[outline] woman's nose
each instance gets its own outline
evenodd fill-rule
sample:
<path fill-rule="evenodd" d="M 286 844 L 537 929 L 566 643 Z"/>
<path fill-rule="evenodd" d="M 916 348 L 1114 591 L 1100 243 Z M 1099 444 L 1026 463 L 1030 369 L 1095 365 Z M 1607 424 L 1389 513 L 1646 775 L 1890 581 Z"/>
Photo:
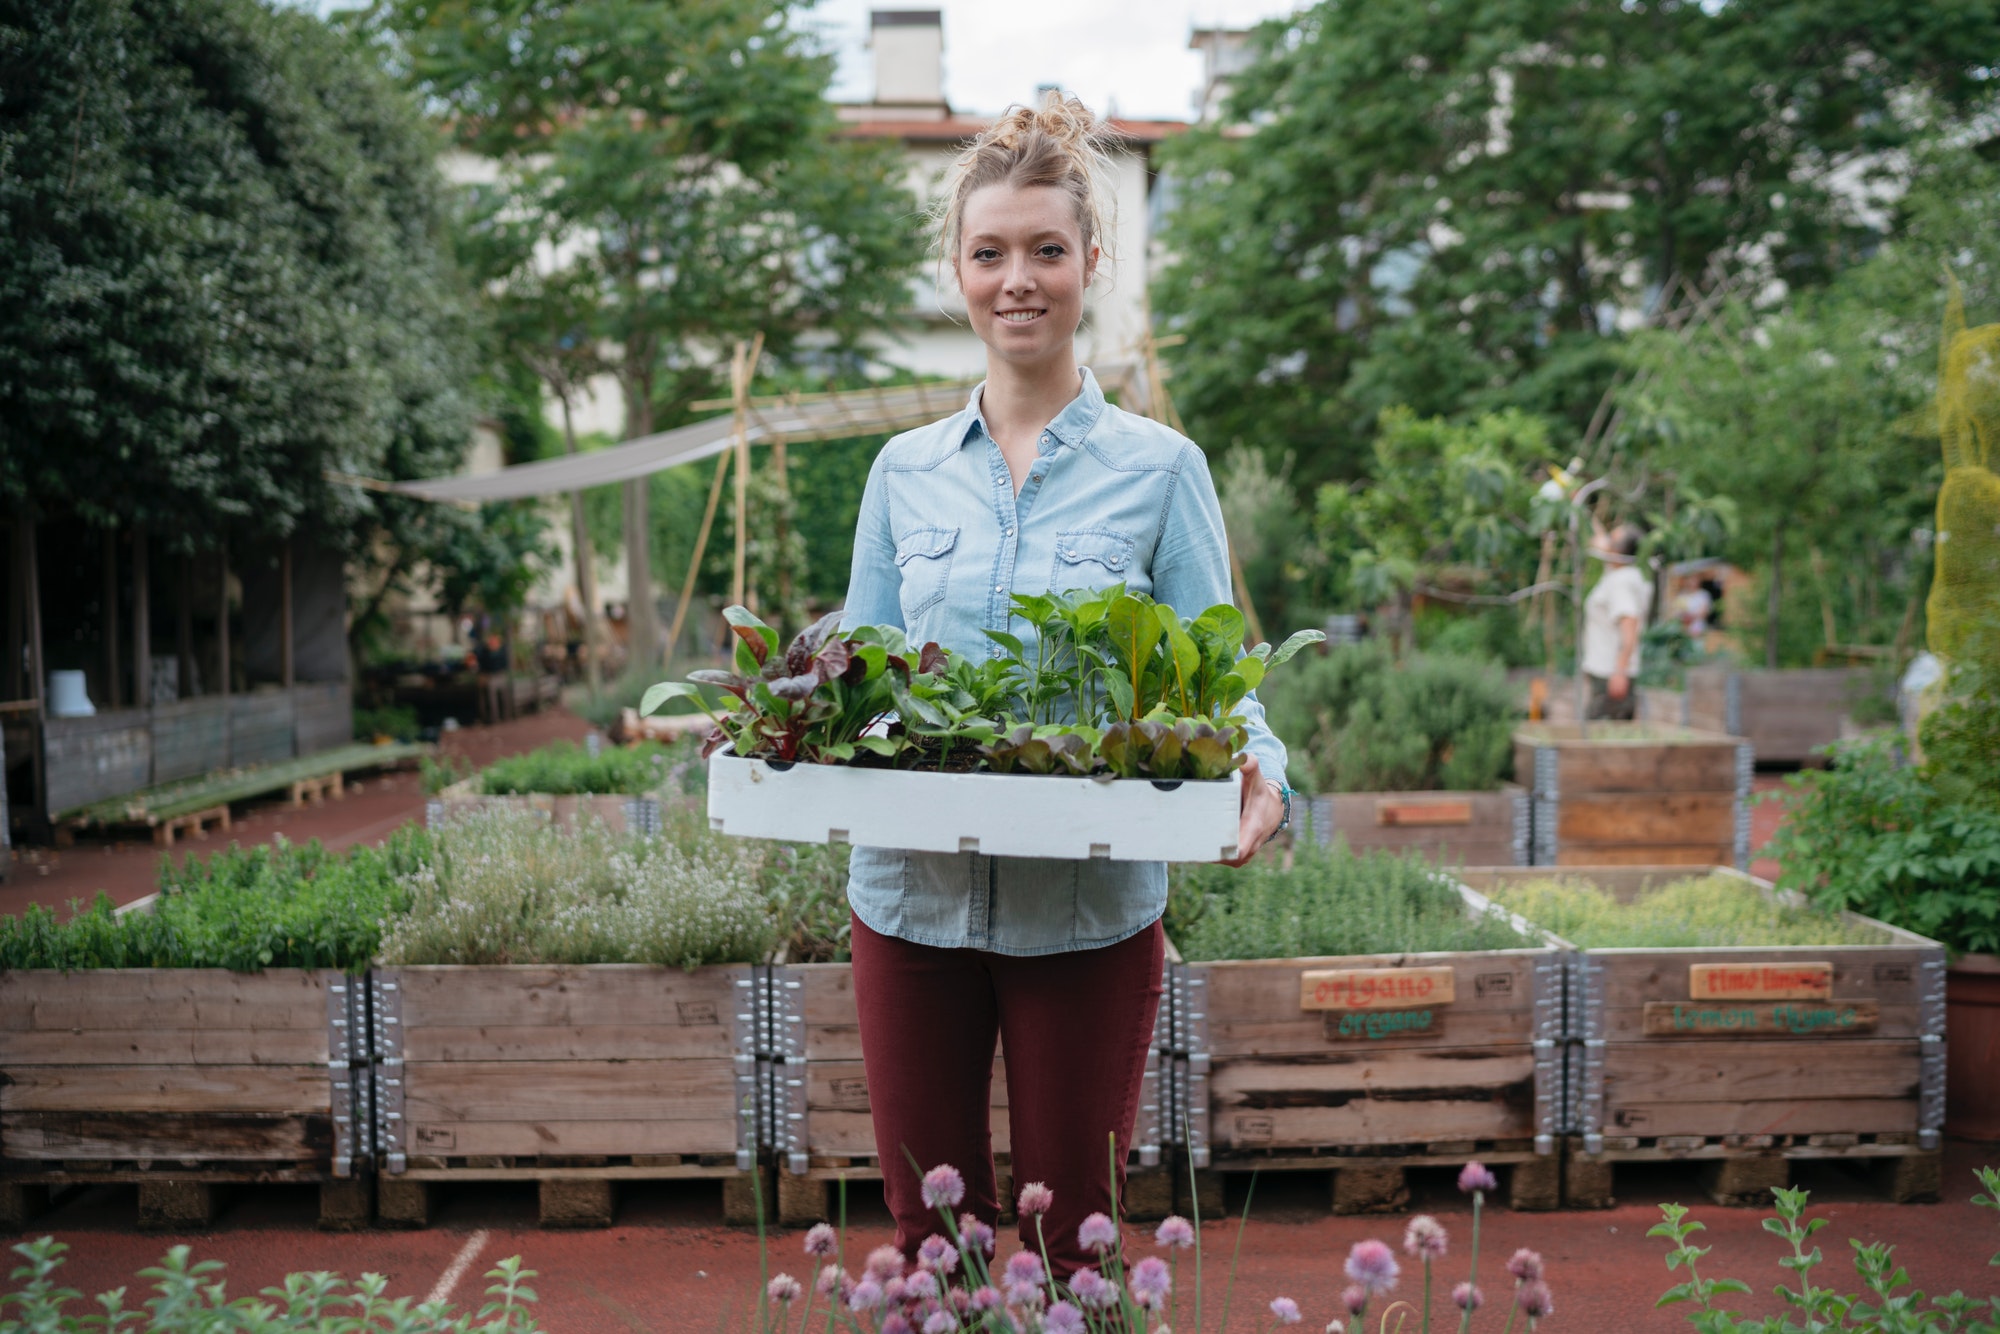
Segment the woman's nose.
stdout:
<path fill-rule="evenodd" d="M 1006 291 L 1011 294 L 1033 290 L 1035 283 L 1031 269 L 1024 259 L 1017 259 L 1009 263 L 1004 279 Z"/>

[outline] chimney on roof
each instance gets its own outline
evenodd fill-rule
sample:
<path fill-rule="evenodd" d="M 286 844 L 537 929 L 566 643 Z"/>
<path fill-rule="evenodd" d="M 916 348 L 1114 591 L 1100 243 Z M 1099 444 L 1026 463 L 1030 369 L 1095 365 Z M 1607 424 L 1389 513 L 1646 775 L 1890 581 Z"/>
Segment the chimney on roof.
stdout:
<path fill-rule="evenodd" d="M 871 43 L 874 53 L 876 87 L 873 101 L 878 105 L 935 107 L 944 112 L 946 106 L 942 88 L 942 11 L 934 10 L 876 10 L 871 12 Z"/>

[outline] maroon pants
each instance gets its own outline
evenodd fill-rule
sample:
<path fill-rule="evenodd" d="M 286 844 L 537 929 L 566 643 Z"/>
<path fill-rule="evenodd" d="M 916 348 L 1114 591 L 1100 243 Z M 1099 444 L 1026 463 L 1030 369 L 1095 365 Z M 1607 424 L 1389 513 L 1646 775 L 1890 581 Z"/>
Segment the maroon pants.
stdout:
<path fill-rule="evenodd" d="M 1096 1257 L 1077 1246 L 1077 1226 L 1092 1212 L 1112 1212 L 1110 1135 L 1115 1135 L 1120 1196 L 1161 989 L 1164 935 L 1158 923 L 1111 947 L 1028 957 L 924 946 L 874 932 L 856 917 L 852 937 L 853 977 L 876 1142 L 899 1247 L 911 1255 L 926 1236 L 944 1230 L 939 1216 L 921 1200 L 919 1172 L 944 1163 L 959 1168 L 968 1183 L 964 1209 L 992 1225 L 999 1212 L 989 1124 L 990 1086 L 997 1036 L 1004 1048 L 1014 1186 L 1041 1181 L 1054 1191 L 1054 1207 L 1042 1220 L 1051 1263 L 1061 1279 Z M 1032 1220 L 1022 1219 L 1023 1245 L 1036 1245 Z"/>

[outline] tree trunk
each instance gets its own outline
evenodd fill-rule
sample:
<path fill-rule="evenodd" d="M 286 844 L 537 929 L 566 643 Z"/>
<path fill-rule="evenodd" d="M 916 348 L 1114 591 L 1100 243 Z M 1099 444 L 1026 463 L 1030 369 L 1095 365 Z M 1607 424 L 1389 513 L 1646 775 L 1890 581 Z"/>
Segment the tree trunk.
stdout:
<path fill-rule="evenodd" d="M 1774 528 L 1771 571 L 1767 602 L 1766 668 L 1777 669 L 1779 661 L 1779 619 L 1782 600 L 1784 541 L 1784 528 L 1782 522 Z"/>

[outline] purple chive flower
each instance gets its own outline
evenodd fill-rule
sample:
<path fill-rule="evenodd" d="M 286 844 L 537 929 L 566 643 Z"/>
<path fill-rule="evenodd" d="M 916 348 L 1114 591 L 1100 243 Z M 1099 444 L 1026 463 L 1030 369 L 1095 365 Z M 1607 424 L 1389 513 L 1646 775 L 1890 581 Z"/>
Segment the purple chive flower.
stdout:
<path fill-rule="evenodd" d="M 1292 1298 L 1282 1296 L 1272 1300 L 1268 1308 L 1280 1325 L 1291 1325 L 1299 1323 L 1302 1318 L 1298 1305 Z"/>
<path fill-rule="evenodd" d="M 1067 1302 L 1058 1302 L 1050 1307 L 1043 1319 L 1042 1334 L 1085 1334 L 1086 1324 L 1084 1316 L 1078 1308 Z"/>
<path fill-rule="evenodd" d="M 1017 1208 L 1019 1215 L 1026 1217 L 1046 1214 L 1053 1205 L 1053 1191 L 1043 1183 L 1033 1182 L 1024 1186 L 1019 1193 Z"/>
<path fill-rule="evenodd" d="M 906 1289 L 906 1280 L 900 1277 L 893 1277 L 882 1284 L 885 1303 L 892 1306 L 898 1305 L 904 1300 Z"/>
<path fill-rule="evenodd" d="M 1149 1256 L 1137 1262 L 1128 1278 L 1128 1286 L 1135 1301 L 1143 1308 L 1156 1311 L 1162 1308 L 1171 1292 L 1172 1278 L 1168 1265 L 1158 1257 Z"/>
<path fill-rule="evenodd" d="M 1358 1317 L 1364 1312 L 1370 1298 L 1369 1290 L 1358 1283 L 1348 1286 L 1342 1293 L 1343 1304 L 1352 1316 Z"/>
<path fill-rule="evenodd" d="M 850 1309 L 860 1312 L 876 1309 L 884 1302 L 884 1290 L 873 1278 L 864 1278 L 854 1286 L 847 1299 Z"/>
<path fill-rule="evenodd" d="M 929 1316 L 922 1327 L 923 1334 L 949 1334 L 958 1327 L 958 1321 L 951 1311 L 940 1309 Z"/>
<path fill-rule="evenodd" d="M 1477 1161 L 1468 1163 L 1461 1172 L 1458 1181 L 1458 1187 L 1463 1193 L 1490 1192 L 1497 1189 L 1497 1180 L 1491 1171 Z"/>
<path fill-rule="evenodd" d="M 1518 1281 L 1524 1283 L 1542 1279 L 1544 1270 L 1543 1260 L 1539 1253 L 1525 1247 L 1517 1250 L 1507 1263 L 1506 1268 L 1508 1273 Z"/>
<path fill-rule="evenodd" d="M 968 1251 L 978 1251 L 989 1257 L 994 1254 L 996 1246 L 995 1230 L 968 1212 L 959 1216 L 958 1225 L 961 1246 Z"/>
<path fill-rule="evenodd" d="M 799 1281 L 788 1274 L 780 1273 L 773 1278 L 768 1285 L 767 1292 L 772 1301 L 782 1304 L 789 1304 L 802 1295 L 802 1286 Z"/>
<path fill-rule="evenodd" d="M 1038 1287 L 1044 1282 L 1045 1274 L 1041 1258 L 1031 1251 L 1020 1251 L 1011 1256 L 1004 1269 L 1005 1281 L 1011 1284 Z"/>
<path fill-rule="evenodd" d="M 949 1165 L 939 1165 L 924 1176 L 922 1184 L 922 1198 L 928 1208 L 955 1208 L 962 1202 L 965 1192 L 965 1184 L 961 1172 Z"/>
<path fill-rule="evenodd" d="M 820 1269 L 815 1284 L 816 1291 L 822 1295 L 831 1296 L 837 1293 L 844 1299 L 853 1284 L 853 1279 L 836 1265 L 828 1264 Z"/>
<path fill-rule="evenodd" d="M 963 1288 L 954 1288 L 949 1291 L 949 1303 L 952 1309 L 962 1317 L 971 1307 L 971 1294 Z"/>
<path fill-rule="evenodd" d="M 901 1312 L 891 1312 L 883 1318 L 877 1334 L 917 1334 L 908 1319 Z"/>
<path fill-rule="evenodd" d="M 990 1285 L 982 1285 L 970 1294 L 970 1306 L 972 1310 L 982 1313 L 994 1309 L 1002 1304 L 1002 1297 L 998 1289 Z"/>
<path fill-rule="evenodd" d="M 1043 1288 L 1038 1284 L 1022 1284 L 1009 1282 L 1005 1290 L 1005 1301 L 1007 1305 L 1032 1309 L 1038 1307 L 1043 1297 Z"/>
<path fill-rule="evenodd" d="M 947 1239 L 938 1234 L 931 1234 L 919 1246 L 919 1264 L 928 1270 L 948 1272 L 957 1265 L 958 1254 Z"/>
<path fill-rule="evenodd" d="M 1346 1275 L 1362 1288 L 1370 1297 L 1394 1289 L 1400 1272 L 1400 1268 L 1390 1248 L 1380 1240 L 1370 1239 L 1354 1244 L 1344 1266 Z"/>
<path fill-rule="evenodd" d="M 1546 1283 L 1538 1278 L 1523 1282 L 1516 1292 L 1516 1304 L 1520 1311 L 1531 1320 L 1541 1320 L 1553 1312 L 1552 1294 Z"/>
<path fill-rule="evenodd" d="M 1483 1291 L 1468 1282 L 1462 1282 L 1453 1287 L 1452 1300 L 1461 1310 L 1470 1312 L 1479 1308 L 1484 1302 Z"/>
<path fill-rule="evenodd" d="M 832 1257 L 838 1249 L 838 1235 L 829 1224 L 821 1223 L 810 1228 L 804 1240 L 804 1250 L 807 1255 L 821 1258 Z"/>
<path fill-rule="evenodd" d="M 886 1244 L 871 1251 L 867 1259 L 864 1272 L 880 1284 L 891 1278 L 899 1276 L 905 1267 L 905 1257 L 895 1246 Z"/>
<path fill-rule="evenodd" d="M 1076 1302 L 1086 1308 L 1101 1309 L 1111 1306 L 1117 1299 L 1117 1289 L 1094 1268 L 1085 1267 L 1079 1269 L 1071 1278 L 1069 1285 Z"/>
<path fill-rule="evenodd" d="M 1344 1334 L 1345 1326 L 1343 1322 L 1336 1318 L 1328 1321 L 1323 1334 Z"/>
<path fill-rule="evenodd" d="M 1108 1216 L 1099 1212 L 1088 1215 L 1079 1228 L 1078 1237 L 1079 1245 L 1086 1249 L 1094 1249 L 1101 1252 L 1116 1247 L 1118 1239 L 1117 1229 Z"/>
<path fill-rule="evenodd" d="M 938 1295 L 940 1289 L 936 1279 L 929 1270 L 920 1270 L 901 1281 L 903 1285 L 902 1299 L 922 1301 L 933 1299 Z"/>
<path fill-rule="evenodd" d="M 1165 1219 L 1156 1231 L 1155 1239 L 1157 1246 L 1171 1248 L 1190 1248 L 1196 1243 L 1192 1224 L 1185 1218 L 1174 1214 Z"/>
<path fill-rule="evenodd" d="M 1428 1215 L 1419 1215 L 1411 1219 L 1407 1227 L 1403 1244 L 1406 1254 L 1416 1259 L 1428 1261 L 1445 1258 L 1447 1248 L 1447 1235 L 1445 1230 L 1435 1218 Z"/>

